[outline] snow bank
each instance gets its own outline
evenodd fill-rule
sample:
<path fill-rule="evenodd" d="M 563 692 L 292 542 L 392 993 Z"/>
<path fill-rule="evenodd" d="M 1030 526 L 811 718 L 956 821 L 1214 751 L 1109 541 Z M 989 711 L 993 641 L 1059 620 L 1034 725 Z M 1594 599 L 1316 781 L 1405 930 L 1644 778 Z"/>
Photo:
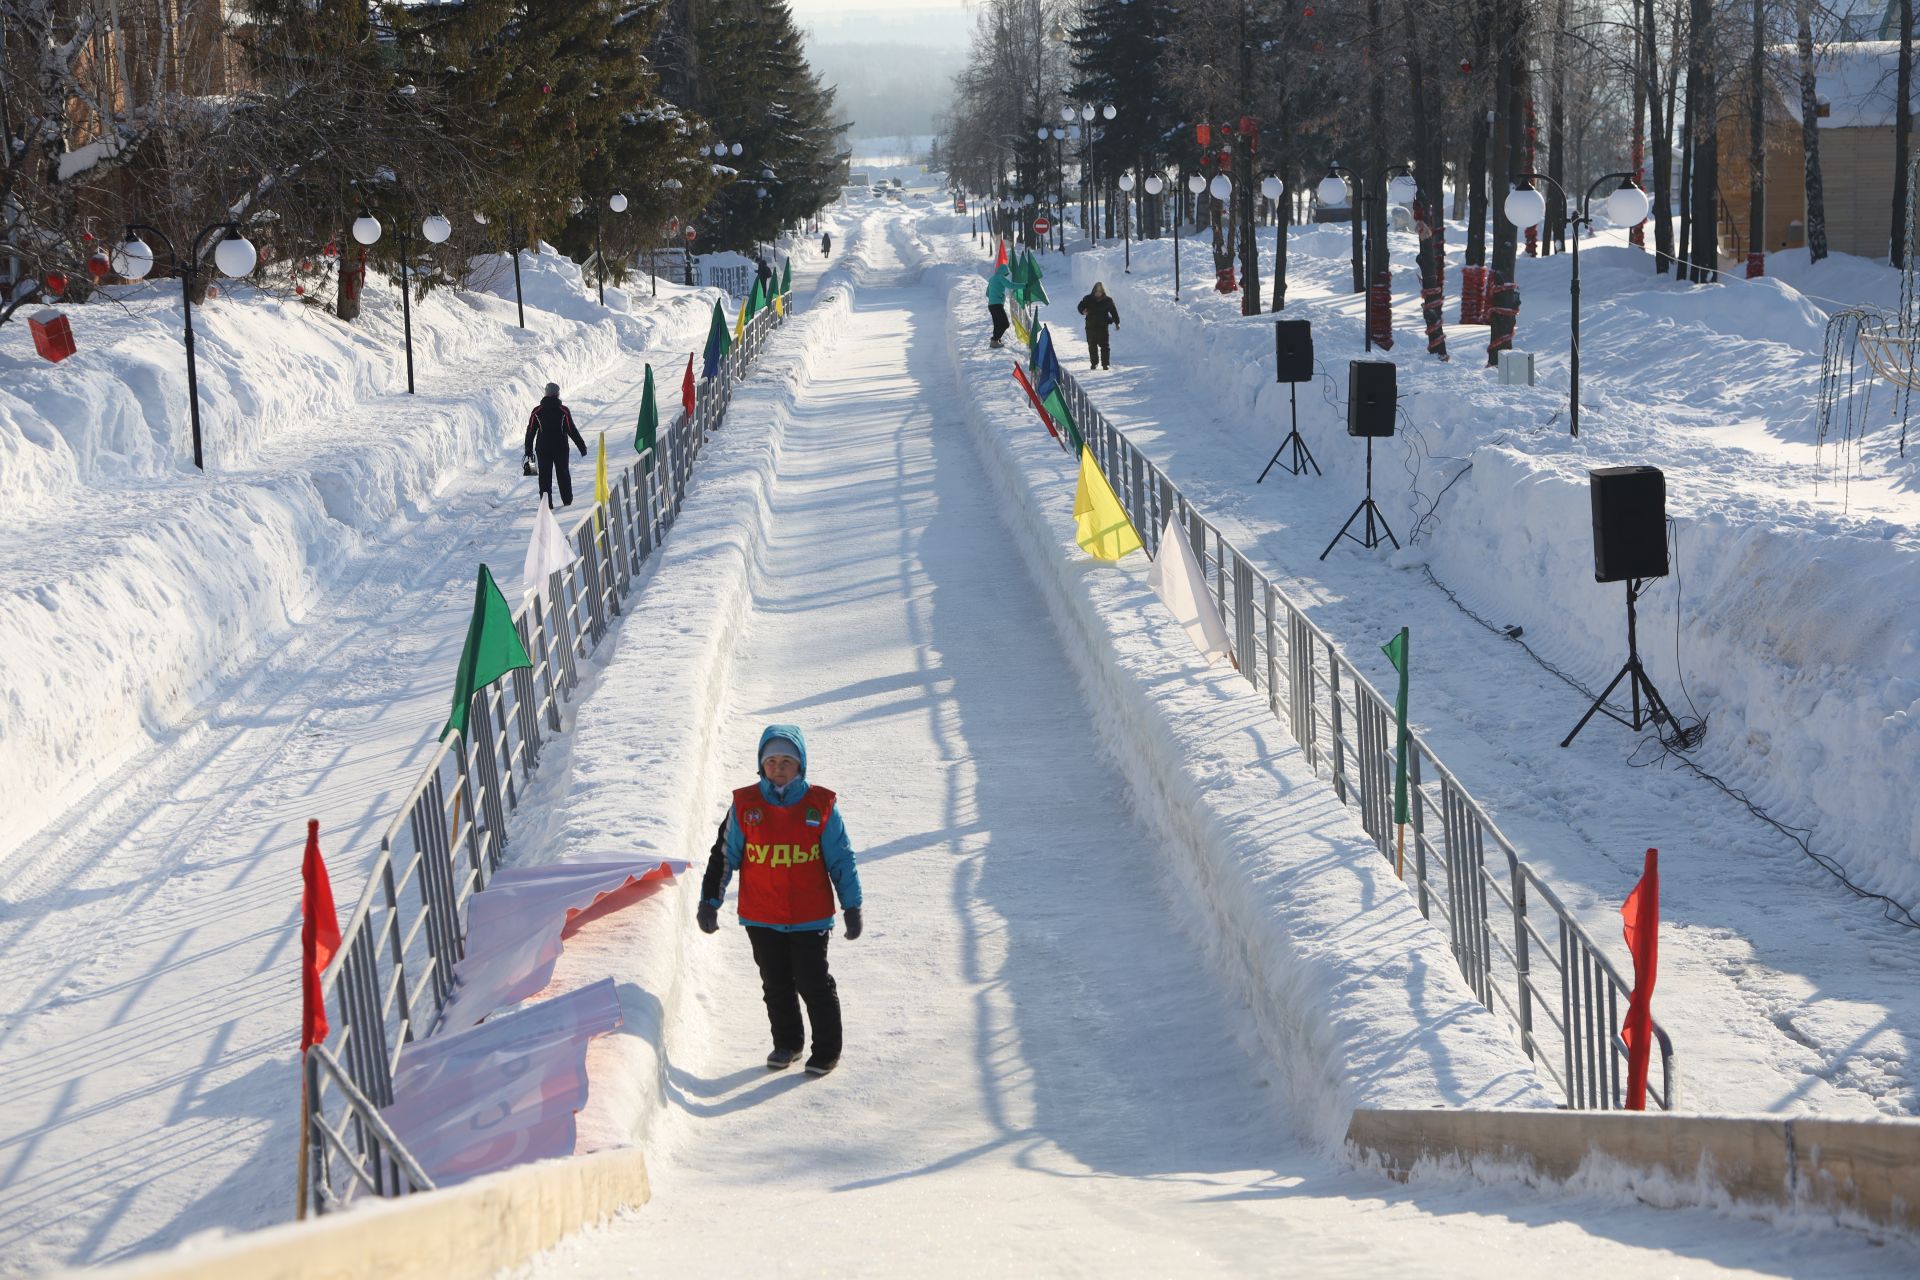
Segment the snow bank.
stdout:
<path fill-rule="evenodd" d="M 1681 572 L 1654 585 L 1639 607 L 1643 658 L 1655 682 L 1684 715 L 1708 714 L 1711 732 L 1692 757 L 1786 822 L 1811 829 L 1813 846 L 1839 860 L 1857 882 L 1915 906 L 1920 896 L 1920 684 L 1920 541 L 1913 481 L 1920 454 L 1901 460 L 1884 426 L 1835 481 L 1833 449 L 1817 452 L 1813 414 L 1825 327 L 1812 290 L 1874 296 L 1898 275 L 1853 259 L 1808 270 L 1777 254 L 1787 279 L 1680 288 L 1655 280 L 1647 254 L 1606 246 L 1582 251 L 1583 435 L 1566 435 L 1567 256 L 1522 261 L 1520 347 L 1538 353 L 1541 385 L 1502 388 L 1483 365 L 1486 330 L 1449 326 L 1453 363 L 1432 361 L 1415 339 L 1410 237 L 1394 237 L 1397 348 L 1371 354 L 1398 364 L 1403 434 L 1378 450 L 1374 492 L 1401 538 L 1425 528 L 1396 564 L 1426 564 L 1483 615 L 1523 626 L 1530 645 L 1597 689 L 1624 657 L 1623 588 L 1593 582 L 1588 468 L 1649 462 L 1665 469 Z M 1288 388 L 1273 381 L 1271 316 L 1245 317 L 1204 283 L 1172 300 L 1170 243 L 1134 245 L 1132 275 L 1122 272 L 1118 247 L 1071 255 L 1073 289 L 1103 279 L 1121 307 L 1127 342 L 1192 354 L 1176 364 L 1201 416 L 1265 423 L 1286 421 Z M 1301 424 L 1315 440 L 1340 429 L 1347 359 L 1360 357 L 1357 303 L 1340 293 L 1349 245 L 1344 229 L 1304 228 L 1291 239 L 1289 315 L 1314 320 L 1321 380 L 1300 388 Z M 1363 460 L 1359 450 L 1316 448 L 1327 476 L 1358 491 Z M 1205 240 L 1190 239 L 1184 254 L 1189 280 L 1208 263 Z"/>
<path fill-rule="evenodd" d="M 190 723 L 194 707 L 301 619 L 317 597 L 351 571 L 360 549 L 432 502 L 449 477 L 466 467 L 516 465 L 525 413 L 549 378 L 567 385 L 671 339 L 678 346 L 697 342 L 713 292 L 673 289 L 629 312 L 598 309 L 574 264 L 550 255 L 522 256 L 530 332 L 515 329 L 513 304 L 480 294 L 441 290 L 413 308 L 414 345 L 421 395 L 406 398 L 397 297 L 371 280 L 366 320 L 348 327 L 309 307 L 238 287 L 195 315 L 207 474 L 192 469 L 178 295 L 169 288 L 127 289 L 124 311 L 102 303 L 71 311 L 82 350 L 57 366 L 38 361 L 20 324 L 0 329 L 0 484 L 11 504 L 0 520 L 0 646 L 8 655 L 8 685 L 0 705 L 0 858 L 132 756 Z"/>
<path fill-rule="evenodd" d="M 1094 563 L 1075 546 L 1072 517 L 1076 470 L 1044 432 L 1009 377 L 1009 357 L 985 353 L 973 339 L 984 302 L 978 275 L 958 272 L 949 292 L 949 340 L 961 384 L 971 388 L 969 421 L 1002 492 L 1005 521 L 1050 605 L 1111 753 L 1124 764 L 1141 819 L 1164 837 L 1190 930 L 1248 1006 L 1266 1054 L 1278 1064 L 1307 1137 L 1338 1145 L 1354 1107 L 1553 1106 L 1503 1022 L 1480 1006 L 1459 976 L 1449 950 L 1352 817 L 1313 772 L 1262 698 L 1230 669 L 1205 670 L 1184 633 L 1147 588 L 1144 555 L 1115 570 Z"/>

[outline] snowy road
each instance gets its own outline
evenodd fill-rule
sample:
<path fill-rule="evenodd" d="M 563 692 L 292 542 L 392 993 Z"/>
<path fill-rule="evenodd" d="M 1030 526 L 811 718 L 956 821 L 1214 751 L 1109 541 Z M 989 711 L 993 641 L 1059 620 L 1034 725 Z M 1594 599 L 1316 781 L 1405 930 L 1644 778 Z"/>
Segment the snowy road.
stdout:
<path fill-rule="evenodd" d="M 20 1275 L 64 1262 L 97 1262 L 161 1246 L 208 1227 L 250 1228 L 292 1217 L 297 1111 L 299 865 L 306 817 L 319 817 L 340 912 L 350 911 L 385 826 L 441 725 L 472 599 L 475 564 L 485 561 L 514 595 L 531 519 L 529 483 L 509 465 L 458 475 L 388 540 L 374 543 L 278 649 L 243 673 L 188 725 L 15 853 L 0 869 L 0 968 L 8 977 L 0 1010 L 0 1275 Z M 632 352 L 568 394 L 585 433 L 608 428 L 610 456 L 625 456 L 642 371 Z M 417 417 L 455 405 L 521 358 L 510 346 L 492 372 L 468 367 L 423 379 L 420 398 L 390 397 L 362 410 L 360 427 L 379 431 L 386 415 Z M 592 487 L 591 458 L 575 460 L 576 491 Z M 672 350 L 649 355 L 672 366 Z"/>
<path fill-rule="evenodd" d="M 812 777 L 837 791 L 863 865 L 867 936 L 832 943 L 849 1036 L 841 1068 L 825 1081 L 764 1070 L 768 1033 L 747 943 L 735 927 L 687 943 L 683 993 L 666 1025 L 667 1105 L 644 1136 L 657 1198 L 628 1220 L 577 1238 L 530 1268 L 534 1277 L 660 1274 L 1261 1274 L 1280 1264 L 1314 1274 L 1487 1274 L 1490 1260 L 1565 1273 L 1701 1275 L 1728 1268 L 1872 1275 L 1890 1259 L 1857 1237 L 1771 1235 L 1716 1216 L 1484 1189 L 1408 1189 L 1342 1168 L 1302 1145 L 1237 1008 L 1176 924 L 1160 850 L 1129 814 L 1126 777 L 1093 724 L 1043 602 L 1008 537 L 957 398 L 943 296 L 901 267 L 897 283 L 864 287 L 825 371 L 798 387 L 771 499 L 761 585 L 736 640 L 722 757 L 728 776 L 746 779 L 761 724 L 797 720 L 810 734 Z M 633 824 L 654 799 L 634 787 L 621 805 Z"/>

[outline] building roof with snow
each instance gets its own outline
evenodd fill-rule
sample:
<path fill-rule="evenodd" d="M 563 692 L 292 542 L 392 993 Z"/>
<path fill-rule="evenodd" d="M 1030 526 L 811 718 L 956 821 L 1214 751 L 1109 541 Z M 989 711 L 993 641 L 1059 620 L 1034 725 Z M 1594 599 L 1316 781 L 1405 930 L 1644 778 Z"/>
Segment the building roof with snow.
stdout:
<path fill-rule="evenodd" d="M 1818 121 L 1821 129 L 1893 127 L 1899 41 L 1872 40 L 1832 44 L 1815 51 L 1816 90 L 1819 103 L 1828 110 Z M 1797 124 L 1802 120 L 1797 71 L 1797 52 L 1791 44 L 1773 48 L 1782 74 L 1778 83 L 1779 95 L 1786 112 Z M 1920 75 L 1916 74 L 1909 98 L 1910 112 L 1920 103 Z"/>

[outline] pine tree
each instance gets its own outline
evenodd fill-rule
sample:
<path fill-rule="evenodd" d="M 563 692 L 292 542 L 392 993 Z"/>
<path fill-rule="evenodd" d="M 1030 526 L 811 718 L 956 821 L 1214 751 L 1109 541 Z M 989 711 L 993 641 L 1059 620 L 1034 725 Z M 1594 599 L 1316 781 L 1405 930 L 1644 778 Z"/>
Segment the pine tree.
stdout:
<path fill-rule="evenodd" d="M 703 244 L 743 250 L 772 237 L 784 226 L 810 216 L 837 194 L 845 158 L 840 139 L 847 126 L 833 123 L 833 92 L 822 85 L 805 60 L 802 39 L 785 0 L 705 0 L 693 15 L 693 47 L 699 49 L 699 75 L 687 77 L 698 99 L 686 105 L 706 120 L 713 140 L 741 144 L 742 154 L 710 166 L 718 190 L 700 219 Z"/>

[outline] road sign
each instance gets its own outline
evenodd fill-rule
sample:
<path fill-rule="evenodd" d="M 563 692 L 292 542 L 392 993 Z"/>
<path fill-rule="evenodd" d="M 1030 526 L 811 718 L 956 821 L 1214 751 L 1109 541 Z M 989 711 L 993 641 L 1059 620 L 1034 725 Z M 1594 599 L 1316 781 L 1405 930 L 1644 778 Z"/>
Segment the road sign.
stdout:
<path fill-rule="evenodd" d="M 1033 224 L 1034 233 L 1045 236 L 1052 228 L 1051 222 L 1046 217 L 1042 216 L 1036 218 Z"/>

